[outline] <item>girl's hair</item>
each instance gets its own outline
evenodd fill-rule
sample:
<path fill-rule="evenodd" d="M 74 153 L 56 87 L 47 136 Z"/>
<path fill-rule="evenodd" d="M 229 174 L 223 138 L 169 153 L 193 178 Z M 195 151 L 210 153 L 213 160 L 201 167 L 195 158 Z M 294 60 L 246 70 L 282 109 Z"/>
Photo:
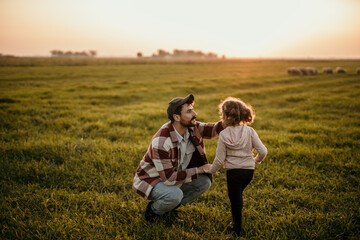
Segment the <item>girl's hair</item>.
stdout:
<path fill-rule="evenodd" d="M 252 106 L 245 103 L 241 100 L 237 98 L 232 97 L 228 97 L 220 103 L 219 108 L 220 115 L 222 121 L 228 126 L 234 126 L 242 123 L 243 124 L 250 124 L 254 121 L 255 117 L 255 114 L 253 109 Z"/>

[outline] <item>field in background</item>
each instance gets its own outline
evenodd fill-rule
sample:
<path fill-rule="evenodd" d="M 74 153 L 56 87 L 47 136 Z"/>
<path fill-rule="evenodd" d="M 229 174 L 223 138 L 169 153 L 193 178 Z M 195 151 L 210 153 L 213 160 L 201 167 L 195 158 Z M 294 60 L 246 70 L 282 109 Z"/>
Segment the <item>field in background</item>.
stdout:
<path fill-rule="evenodd" d="M 0 59 L 0 123 L 1 239 L 201 239 L 228 239 L 227 225 L 231 217 L 224 170 L 215 174 L 212 188 L 194 203 L 179 209 L 184 222 L 172 224 L 165 220 L 151 225 L 143 219 L 142 214 L 147 202 L 131 190 L 131 184 L 137 165 L 147 149 L 153 135 L 166 120 L 166 105 L 172 98 L 194 93 L 199 121 L 212 122 L 219 120 L 217 106 L 226 96 L 239 97 L 253 106 L 257 115 L 253 126 L 268 149 L 268 155 L 263 164 L 257 166 L 253 180 L 245 191 L 244 216 L 245 239 L 357 239 L 360 234 L 360 199 L 359 195 L 360 171 L 360 75 L 355 75 L 355 69 L 360 66 L 360 61 L 263 61 L 259 60 L 174 62 L 138 60 L 94 59 L 85 60 L 47 59 Z M 316 67 L 320 70 L 324 67 L 344 67 L 349 73 L 343 74 L 304 76 L 288 76 L 286 69 L 293 66 Z M 208 159 L 212 162 L 215 154 L 217 139 L 205 140 Z"/>

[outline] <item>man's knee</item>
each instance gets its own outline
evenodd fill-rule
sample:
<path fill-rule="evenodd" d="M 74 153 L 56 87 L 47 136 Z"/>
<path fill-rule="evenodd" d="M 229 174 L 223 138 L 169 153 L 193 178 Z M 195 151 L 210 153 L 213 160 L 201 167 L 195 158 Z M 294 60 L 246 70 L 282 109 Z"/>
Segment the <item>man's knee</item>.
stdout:
<path fill-rule="evenodd" d="M 163 200 L 168 203 L 168 204 L 177 206 L 181 201 L 183 198 L 183 193 L 181 189 L 179 188 L 173 188 L 172 191 L 168 192 L 164 198 Z"/>
<path fill-rule="evenodd" d="M 207 175 L 203 174 L 201 175 L 199 175 L 198 180 L 199 178 L 199 182 L 198 186 L 201 192 L 204 192 L 208 190 L 211 186 L 211 181 L 209 177 Z"/>
<path fill-rule="evenodd" d="M 149 199 L 154 201 L 154 202 L 152 206 L 153 209 L 156 214 L 161 215 L 165 213 L 170 211 L 180 204 L 183 198 L 183 194 L 182 190 L 177 187 L 173 186 L 169 186 L 169 187 L 162 188 L 161 191 L 157 188 L 152 194 L 151 192 L 150 197 Z"/>

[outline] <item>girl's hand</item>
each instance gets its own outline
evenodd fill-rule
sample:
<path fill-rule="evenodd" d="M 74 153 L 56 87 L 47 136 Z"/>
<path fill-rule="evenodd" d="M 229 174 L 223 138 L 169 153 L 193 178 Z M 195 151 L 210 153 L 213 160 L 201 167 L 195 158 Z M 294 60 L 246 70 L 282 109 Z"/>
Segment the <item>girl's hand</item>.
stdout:
<path fill-rule="evenodd" d="M 199 174 L 203 173 L 207 173 L 211 166 L 211 164 L 206 164 L 198 168 L 198 172 Z"/>

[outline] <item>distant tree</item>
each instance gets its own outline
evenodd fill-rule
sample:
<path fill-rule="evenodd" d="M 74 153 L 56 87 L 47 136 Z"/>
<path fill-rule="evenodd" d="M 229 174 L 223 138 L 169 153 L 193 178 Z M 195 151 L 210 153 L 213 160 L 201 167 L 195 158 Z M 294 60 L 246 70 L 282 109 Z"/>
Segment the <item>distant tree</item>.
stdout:
<path fill-rule="evenodd" d="M 89 52 L 92 57 L 96 57 L 97 55 L 97 51 L 95 50 L 89 50 Z"/>
<path fill-rule="evenodd" d="M 85 57 L 89 57 L 89 54 L 85 51 L 83 51 L 79 53 L 79 56 Z"/>
<path fill-rule="evenodd" d="M 217 58 L 217 54 L 210 52 L 205 56 L 208 58 Z"/>
<path fill-rule="evenodd" d="M 176 57 L 180 57 L 182 52 L 181 50 L 175 49 L 173 51 L 173 56 Z"/>
<path fill-rule="evenodd" d="M 200 58 L 203 57 L 204 54 L 200 51 L 196 51 L 194 54 L 195 56 Z"/>
<path fill-rule="evenodd" d="M 164 50 L 160 49 L 158 49 L 158 56 L 161 57 L 169 56 L 170 54 L 170 53 Z"/>
<path fill-rule="evenodd" d="M 5 54 L 0 53 L 0 58 L 15 58 L 16 56 L 15 55 Z"/>
<path fill-rule="evenodd" d="M 50 51 L 50 52 L 53 57 L 60 57 L 64 55 L 63 51 L 59 50 L 54 50 Z"/>
<path fill-rule="evenodd" d="M 74 51 L 76 52 L 68 51 L 64 52 L 60 50 L 51 50 L 50 52 L 52 57 L 95 57 L 97 55 L 97 51 L 93 50 L 85 51 Z"/>
<path fill-rule="evenodd" d="M 183 58 L 194 58 L 198 59 L 207 58 L 216 58 L 218 57 L 217 54 L 210 52 L 206 54 L 201 51 L 190 50 L 186 50 L 174 49 L 172 54 L 164 50 L 160 49 L 158 49 L 158 54 L 152 54 L 152 57 L 155 58 L 162 58 L 166 57 L 177 58 L 185 59 Z"/>
<path fill-rule="evenodd" d="M 141 52 L 137 52 L 137 57 L 139 58 L 143 57 L 143 53 Z"/>
<path fill-rule="evenodd" d="M 52 50 L 50 51 L 51 55 L 52 56 L 57 56 L 57 50 Z"/>

